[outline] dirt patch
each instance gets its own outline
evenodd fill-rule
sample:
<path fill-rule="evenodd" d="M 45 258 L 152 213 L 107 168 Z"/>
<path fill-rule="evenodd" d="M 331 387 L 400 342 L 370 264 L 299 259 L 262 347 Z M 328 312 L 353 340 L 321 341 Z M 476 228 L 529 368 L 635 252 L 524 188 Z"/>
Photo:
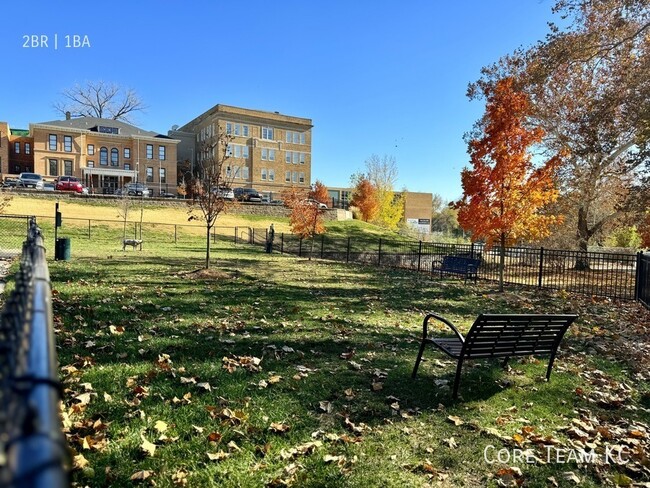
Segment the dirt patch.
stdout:
<path fill-rule="evenodd" d="M 182 278 L 196 280 L 231 280 L 234 276 L 232 272 L 225 271 L 211 268 L 212 269 L 200 269 L 193 271 L 189 272 L 179 273 L 176 275 Z"/>

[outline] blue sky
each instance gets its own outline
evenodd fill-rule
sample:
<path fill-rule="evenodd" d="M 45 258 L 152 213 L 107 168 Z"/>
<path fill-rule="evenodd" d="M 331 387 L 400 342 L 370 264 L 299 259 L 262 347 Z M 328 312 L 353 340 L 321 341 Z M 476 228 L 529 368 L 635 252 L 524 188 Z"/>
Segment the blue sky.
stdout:
<path fill-rule="evenodd" d="M 454 2 L 435 0 L 262 1 L 186 0 L 182 2 L 134 0 L 48 2 L 36 0 L 3 4 L 3 27 L 0 31 L 4 70 L 0 83 L 0 118 L 15 128 L 27 128 L 29 123 L 59 118 L 52 107 L 63 89 L 88 80 L 112 81 L 136 90 L 149 108 L 135 119 L 139 127 L 165 133 L 175 124 L 181 125 L 218 103 L 279 112 L 313 119 L 312 180 L 319 179 L 327 186 L 349 186 L 350 174 L 364 170 L 364 161 L 372 154 L 395 156 L 399 172 L 398 188 L 440 194 L 447 200 L 461 196 L 460 170 L 469 162 L 462 136 L 482 113 L 483 103 L 465 98 L 467 84 L 478 78 L 481 68 L 521 45 L 527 46 L 543 38 L 552 17 L 550 0 L 458 0 Z M 88 36 L 91 48 L 64 49 L 66 34 Z M 48 35 L 49 48 L 23 48 L 24 35 Z M 59 39 L 57 51 L 52 46 L 55 33 Z"/>

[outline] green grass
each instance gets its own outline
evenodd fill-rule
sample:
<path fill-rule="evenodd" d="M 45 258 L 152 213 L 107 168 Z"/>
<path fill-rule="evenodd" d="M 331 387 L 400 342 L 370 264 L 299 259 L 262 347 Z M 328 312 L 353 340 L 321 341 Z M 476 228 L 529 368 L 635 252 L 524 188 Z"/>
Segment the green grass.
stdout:
<path fill-rule="evenodd" d="M 221 244 L 214 248 L 212 274 L 191 273 L 202 266 L 204 255 L 199 237 L 188 235 L 181 243 L 159 242 L 154 249 L 123 252 L 115 248 L 120 232 L 107 227 L 105 240 L 73 239 L 71 261 L 50 263 L 59 359 L 65 390 L 66 429 L 71 447 L 89 463 L 72 474 L 76 486 L 132 486 L 131 475 L 147 470 L 157 486 L 216 486 L 231 487 L 286 486 L 315 487 L 496 486 L 506 466 L 519 466 L 525 486 L 546 486 L 551 475 L 562 486 L 574 486 L 561 474 L 572 470 L 586 486 L 598 486 L 625 470 L 614 465 L 487 463 L 483 455 L 485 447 L 513 450 L 525 426 L 568 447 L 570 435 L 562 428 L 589 414 L 607 426 L 647 425 L 650 418 L 643 406 L 649 391 L 623 357 L 584 354 L 596 343 L 589 338 L 594 324 L 608 328 L 620 315 L 603 320 L 599 304 L 566 294 L 519 290 L 499 296 L 487 285 L 467 285 L 455 280 L 431 280 L 413 273 L 266 254 L 259 248 Z M 430 310 L 443 314 L 466 330 L 479 312 L 579 311 L 581 317 L 568 336 L 550 382 L 543 381 L 546 361 L 513 361 L 508 372 L 493 363 L 470 362 L 462 374 L 461 401 L 451 401 L 449 388 L 439 381 L 453 382 L 454 363 L 428 349 L 416 381 L 409 378 L 418 347 L 423 313 Z M 596 368 L 613 384 L 625 383 L 633 388 L 625 403 L 633 408 L 601 406 L 589 395 L 604 387 L 582 375 Z M 143 450 L 143 438 L 157 446 L 152 456 Z M 257 367 L 248 366 L 249 357 L 262 360 Z M 211 460 L 208 455 L 221 452 L 224 459 Z M 462 419 L 462 426 L 449 421 L 450 416 Z M 523 447 L 536 448 L 527 436 Z M 634 477 L 648 482 L 646 473 Z"/>

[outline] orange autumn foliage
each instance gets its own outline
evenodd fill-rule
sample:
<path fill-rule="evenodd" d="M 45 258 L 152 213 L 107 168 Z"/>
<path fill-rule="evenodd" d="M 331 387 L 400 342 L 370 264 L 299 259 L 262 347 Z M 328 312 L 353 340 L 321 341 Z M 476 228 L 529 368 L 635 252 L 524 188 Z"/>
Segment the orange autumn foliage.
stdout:
<path fill-rule="evenodd" d="M 321 203 L 328 204 L 330 199 L 327 187 L 319 180 L 316 180 L 312 187 L 311 191 L 309 193 L 309 198 L 317 201 Z"/>
<path fill-rule="evenodd" d="M 372 221 L 378 213 L 379 207 L 379 202 L 377 189 L 368 178 L 364 177 L 359 178 L 353 191 L 353 195 L 350 204 L 353 206 L 358 208 L 362 219 L 365 222 Z"/>
<path fill-rule="evenodd" d="M 463 228 L 470 231 L 473 239 L 485 239 L 488 245 L 498 243 L 502 246 L 521 240 L 533 240 L 547 236 L 551 225 L 561 221 L 561 216 L 545 214 L 540 210 L 557 199 L 559 193 L 554 184 L 554 176 L 562 157 L 558 155 L 537 168 L 533 167 L 528 147 L 540 143 L 544 134 L 541 128 L 529 129 L 523 124 L 530 110 L 528 96 L 514 89 L 512 78 L 504 78 L 497 82 L 491 92 L 486 92 L 486 112 L 482 121 L 483 137 L 470 141 L 469 146 L 472 168 L 463 170 L 461 174 L 463 197 L 455 206 L 458 210 L 458 221 Z"/>
<path fill-rule="evenodd" d="M 324 233 L 325 229 L 323 218 L 324 211 L 315 204 L 309 201 L 310 193 L 307 189 L 291 187 L 282 192 L 282 196 L 285 206 L 289 208 L 291 212 L 289 217 L 291 229 L 293 233 L 303 238 L 307 238 Z"/>
<path fill-rule="evenodd" d="M 641 243 L 642 247 L 646 248 L 650 248 L 650 213 L 646 213 L 644 220 L 642 224 L 639 229 L 639 233 L 641 238 Z"/>

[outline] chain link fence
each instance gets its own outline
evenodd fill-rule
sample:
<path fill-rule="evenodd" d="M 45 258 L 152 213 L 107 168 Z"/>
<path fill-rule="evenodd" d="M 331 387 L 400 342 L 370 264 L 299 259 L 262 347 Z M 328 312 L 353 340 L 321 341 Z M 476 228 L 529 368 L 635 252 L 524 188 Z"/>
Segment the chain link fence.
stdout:
<path fill-rule="evenodd" d="M 19 270 L 16 276 L 14 289 L 6 301 L 0 320 L 0 486 L 13 487 L 56 488 L 69 486 L 68 469 L 69 464 L 68 453 L 59 415 L 59 404 L 61 399 L 60 384 L 58 380 L 52 313 L 51 284 L 41 232 L 33 218 L 29 222 L 27 238 L 23 244 Z M 0 222 L 9 222 L 1 218 Z"/>

